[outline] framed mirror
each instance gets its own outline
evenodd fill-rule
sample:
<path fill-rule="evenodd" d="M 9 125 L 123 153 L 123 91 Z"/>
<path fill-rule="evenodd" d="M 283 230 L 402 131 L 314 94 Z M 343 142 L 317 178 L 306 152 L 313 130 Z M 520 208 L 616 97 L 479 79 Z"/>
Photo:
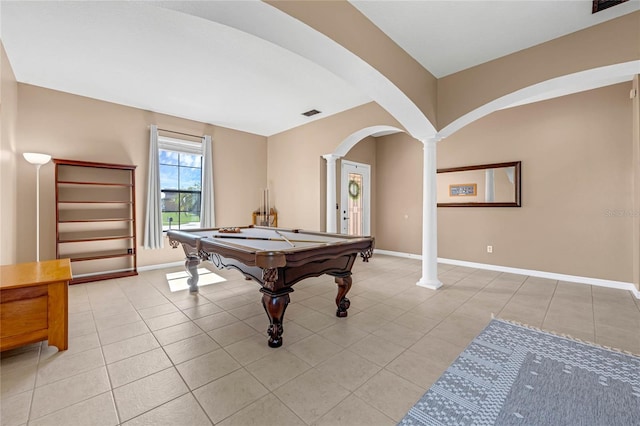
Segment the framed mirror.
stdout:
<path fill-rule="evenodd" d="M 489 164 L 453 168 L 437 169 L 437 207 L 521 207 L 521 161 L 513 162 Z"/>

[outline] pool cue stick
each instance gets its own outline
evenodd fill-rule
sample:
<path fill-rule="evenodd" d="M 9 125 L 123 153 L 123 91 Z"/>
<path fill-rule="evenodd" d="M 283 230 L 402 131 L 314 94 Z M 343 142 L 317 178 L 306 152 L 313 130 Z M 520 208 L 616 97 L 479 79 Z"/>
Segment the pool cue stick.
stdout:
<path fill-rule="evenodd" d="M 290 247 L 295 247 L 295 244 L 293 243 L 285 236 L 277 230 L 274 231 L 292 246 Z"/>
<path fill-rule="evenodd" d="M 216 238 L 235 239 L 256 240 L 268 240 L 279 241 L 283 241 L 285 240 L 275 238 L 265 237 L 249 237 L 245 236 L 227 235 L 214 235 L 211 237 Z"/>
<path fill-rule="evenodd" d="M 284 239 L 267 237 L 252 237 L 233 235 L 212 235 L 212 238 L 231 239 L 257 240 L 274 241 L 285 241 Z M 312 243 L 323 244 L 327 244 L 327 242 L 314 240 L 304 240 L 294 239 L 288 241 L 295 242 Z"/>

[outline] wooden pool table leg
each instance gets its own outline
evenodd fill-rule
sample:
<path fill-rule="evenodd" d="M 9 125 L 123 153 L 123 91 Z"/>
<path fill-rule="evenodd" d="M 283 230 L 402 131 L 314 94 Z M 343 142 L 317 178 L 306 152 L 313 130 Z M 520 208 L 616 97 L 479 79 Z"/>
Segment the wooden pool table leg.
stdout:
<path fill-rule="evenodd" d="M 280 347 L 283 342 L 282 338 L 283 330 L 283 319 L 286 308 L 288 306 L 290 299 L 288 292 L 281 294 L 271 292 L 263 288 L 260 292 L 263 292 L 262 303 L 266 313 L 269 318 L 270 324 L 268 328 L 269 339 L 268 344 L 271 347 Z"/>
<path fill-rule="evenodd" d="M 189 285 L 189 291 L 192 293 L 198 293 L 198 285 L 199 277 L 197 269 L 200 262 L 200 258 L 196 255 L 188 255 L 185 261 L 185 268 L 187 272 L 190 276 L 187 281 Z"/>
<path fill-rule="evenodd" d="M 350 300 L 346 296 L 352 285 L 352 278 L 350 275 L 345 277 L 336 277 L 335 281 L 338 286 L 338 291 L 336 299 L 336 303 L 337 307 L 336 316 L 339 317 L 347 317 L 348 313 L 347 311 L 350 305 Z"/>

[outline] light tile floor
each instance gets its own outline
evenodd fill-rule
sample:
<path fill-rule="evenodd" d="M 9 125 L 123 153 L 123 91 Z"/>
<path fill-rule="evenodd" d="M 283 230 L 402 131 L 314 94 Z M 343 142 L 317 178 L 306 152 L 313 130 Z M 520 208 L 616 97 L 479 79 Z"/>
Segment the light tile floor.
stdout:
<path fill-rule="evenodd" d="M 419 261 L 375 255 L 369 263 L 358 262 L 354 267 L 354 284 L 349 294 L 351 301 L 348 318 L 335 318 L 336 286 L 330 276 L 318 277 L 297 283 L 285 316 L 284 346 L 274 349 L 267 347 L 266 329 L 268 321 L 260 302 L 259 286 L 233 271 L 213 271 L 226 280 L 203 287 L 197 296 L 184 291 L 170 292 L 166 273 L 183 271 L 179 268 L 143 272 L 135 277 L 70 286 L 69 350 L 61 352 L 39 343 L 1 354 L 1 425 L 234 425 L 395 425 L 494 315 L 640 354 L 640 301 L 624 291 L 440 264 L 439 276 L 445 285 L 438 292 L 415 286 L 422 268 Z"/>

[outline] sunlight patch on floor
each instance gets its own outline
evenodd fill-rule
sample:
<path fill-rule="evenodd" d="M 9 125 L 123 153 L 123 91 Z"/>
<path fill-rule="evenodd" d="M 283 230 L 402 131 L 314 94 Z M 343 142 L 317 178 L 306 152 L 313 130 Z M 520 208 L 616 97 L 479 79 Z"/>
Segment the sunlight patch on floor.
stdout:
<path fill-rule="evenodd" d="M 175 292 L 189 289 L 188 278 L 189 280 L 189 275 L 185 270 L 180 272 L 175 272 L 166 274 L 166 278 L 171 292 Z M 215 284 L 227 281 L 226 279 L 219 275 L 204 268 L 198 268 L 198 272 L 199 278 L 198 283 L 198 287 Z"/>

